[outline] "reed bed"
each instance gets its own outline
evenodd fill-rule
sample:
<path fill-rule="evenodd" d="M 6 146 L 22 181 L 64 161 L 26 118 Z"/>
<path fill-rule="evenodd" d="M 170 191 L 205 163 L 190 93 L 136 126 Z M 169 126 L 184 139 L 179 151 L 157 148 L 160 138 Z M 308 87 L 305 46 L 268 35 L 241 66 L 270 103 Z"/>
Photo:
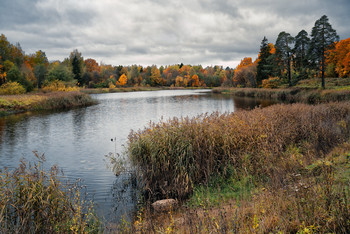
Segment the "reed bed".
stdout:
<path fill-rule="evenodd" d="M 145 197 L 151 201 L 164 198 L 177 198 L 185 204 L 177 211 L 162 215 L 142 212 L 132 226 L 132 232 L 192 232 L 196 233 L 207 232 L 267 233 L 272 232 L 300 233 L 325 232 L 345 233 L 350 231 L 350 169 L 349 153 L 350 149 L 350 102 L 320 104 L 315 106 L 303 104 L 281 104 L 261 109 L 221 114 L 217 113 L 201 115 L 193 118 L 175 118 L 151 124 L 144 129 L 129 134 L 128 151 L 132 162 L 138 167 Z M 215 186 L 218 197 L 223 194 L 222 184 L 228 184 L 233 192 L 236 188 L 228 181 L 236 181 L 245 186 L 248 177 L 253 189 L 247 190 L 249 194 L 236 198 L 215 203 L 208 198 L 199 198 L 199 207 L 188 207 L 186 201 L 196 199 L 198 187 L 210 190 Z"/>
<path fill-rule="evenodd" d="M 330 102 L 343 101 L 350 101 L 350 91 L 348 88 L 332 89 L 327 89 L 327 90 L 305 87 L 298 87 L 281 89 L 251 88 L 214 88 L 212 92 L 217 93 L 230 94 L 235 96 L 244 97 L 258 98 L 263 99 L 268 99 L 286 102 L 287 103 L 296 103 L 317 104 Z"/>
<path fill-rule="evenodd" d="M 282 105 L 275 105 L 268 108 L 222 114 L 217 113 L 201 115 L 194 118 L 175 118 L 158 123 L 151 123 L 149 127 L 130 134 L 128 147 L 131 159 L 139 168 L 144 181 L 145 189 L 155 198 L 173 197 L 185 198 L 192 193 L 194 184 L 207 183 L 213 175 L 224 175 L 230 172 L 236 178 L 253 175 L 258 181 L 272 181 L 277 184 L 283 184 L 286 172 L 295 172 L 309 164 L 316 158 L 320 158 L 333 147 L 348 139 L 350 127 L 350 103 L 334 103 L 311 106 L 302 104 Z"/>
<path fill-rule="evenodd" d="M 84 233 L 89 232 L 94 233 L 98 233 L 100 226 L 100 220 L 94 215 L 93 204 L 85 199 L 82 187 L 77 183 L 64 183 L 60 175 L 60 171 L 58 167 L 54 165 L 48 172 L 42 167 L 45 160 L 44 155 L 34 154 L 38 158 L 38 162 L 32 164 L 22 160 L 18 168 L 11 170 L 5 169 L 0 171 L 0 233 Z"/>
<path fill-rule="evenodd" d="M 89 95 L 76 91 L 71 92 L 58 92 L 44 93 L 30 94 L 16 95 L 0 96 L 0 111 L 3 115 L 27 111 L 45 110 L 49 110 L 66 109 L 71 108 L 91 105 L 97 103 Z"/>

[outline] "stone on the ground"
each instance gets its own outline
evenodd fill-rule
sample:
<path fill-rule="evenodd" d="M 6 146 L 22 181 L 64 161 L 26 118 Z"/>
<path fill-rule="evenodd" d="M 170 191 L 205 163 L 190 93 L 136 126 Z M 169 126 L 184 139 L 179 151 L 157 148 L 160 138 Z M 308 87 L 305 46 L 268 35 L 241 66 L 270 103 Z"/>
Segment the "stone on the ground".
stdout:
<path fill-rule="evenodd" d="M 152 207 L 155 212 L 160 212 L 169 211 L 171 206 L 171 209 L 173 209 L 177 207 L 178 203 L 178 201 L 174 199 L 165 199 L 163 200 L 159 200 L 151 204 Z"/>

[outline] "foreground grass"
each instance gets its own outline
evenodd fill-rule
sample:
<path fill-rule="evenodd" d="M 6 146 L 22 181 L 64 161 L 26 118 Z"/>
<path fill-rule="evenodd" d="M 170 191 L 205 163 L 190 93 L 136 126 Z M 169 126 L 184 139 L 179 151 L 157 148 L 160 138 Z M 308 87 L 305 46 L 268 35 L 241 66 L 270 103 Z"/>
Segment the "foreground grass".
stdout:
<path fill-rule="evenodd" d="M 242 233 L 253 232 L 265 233 L 282 231 L 288 233 L 326 232 L 345 233 L 350 232 L 350 205 L 349 200 L 350 146 L 348 142 L 350 134 L 350 102 L 324 104 L 313 106 L 303 104 L 277 105 L 266 108 L 227 114 L 202 115 L 194 118 L 174 119 L 151 125 L 146 129 L 130 133 L 128 149 L 133 163 L 138 166 L 143 185 L 145 197 L 152 201 L 163 198 L 176 198 L 186 203 L 180 210 L 159 216 L 145 212 L 140 214 L 136 222 L 132 225 L 133 231 L 148 232 L 226 232 L 230 231 Z"/>
<path fill-rule="evenodd" d="M 83 106 L 93 105 L 95 102 L 89 95 L 76 91 L 74 92 L 58 92 L 44 93 L 30 94 L 16 95 L 0 96 L 0 116 L 27 111 L 50 110 L 65 109 Z"/>
<path fill-rule="evenodd" d="M 43 168 L 44 157 L 35 153 L 38 159 L 37 163 L 31 164 L 23 160 L 18 168 L 11 171 L 6 169 L 0 171 L 0 233 L 98 233 L 101 225 L 100 220 L 94 215 L 93 204 L 84 199 L 81 187 L 76 182 L 75 184 L 63 183 L 59 174 L 59 170 L 55 165 L 47 172 Z"/>

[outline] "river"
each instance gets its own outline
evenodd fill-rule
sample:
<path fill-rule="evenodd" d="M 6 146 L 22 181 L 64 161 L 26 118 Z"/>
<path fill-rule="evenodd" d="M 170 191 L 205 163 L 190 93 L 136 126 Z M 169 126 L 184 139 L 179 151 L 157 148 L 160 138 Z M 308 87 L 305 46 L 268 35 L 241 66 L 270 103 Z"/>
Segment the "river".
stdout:
<path fill-rule="evenodd" d="M 45 154 L 47 167 L 56 163 L 63 170 L 66 177 L 72 181 L 80 178 L 85 186 L 89 197 L 93 199 L 96 205 L 98 215 L 103 216 L 108 221 L 117 221 L 124 214 L 129 220 L 136 208 L 136 191 L 130 182 L 130 177 L 127 173 L 116 177 L 107 167 L 105 156 L 110 152 L 123 153 L 128 135 L 131 129 L 136 130 L 145 127 L 151 121 L 158 121 L 162 118 L 167 119 L 172 117 L 195 116 L 202 113 L 218 111 L 223 112 L 232 112 L 241 109 L 250 109 L 260 105 L 266 106 L 272 103 L 246 98 L 236 98 L 229 96 L 213 94 L 208 90 L 165 90 L 161 91 L 99 94 L 91 95 L 100 103 L 89 107 L 57 112 L 27 113 L 0 118 L 0 168 L 12 168 L 17 166 L 21 158 L 31 161 L 35 160 L 32 150 Z"/>

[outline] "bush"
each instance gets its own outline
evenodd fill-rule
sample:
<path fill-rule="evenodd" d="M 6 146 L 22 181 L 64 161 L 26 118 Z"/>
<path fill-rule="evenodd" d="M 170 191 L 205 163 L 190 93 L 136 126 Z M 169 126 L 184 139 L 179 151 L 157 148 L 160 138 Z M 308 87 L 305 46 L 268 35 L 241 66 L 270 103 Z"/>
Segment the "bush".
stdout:
<path fill-rule="evenodd" d="M 24 94 L 26 91 L 26 89 L 21 85 L 17 82 L 8 82 L 0 86 L 0 95 L 11 95 Z"/>
<path fill-rule="evenodd" d="M 279 78 L 277 77 L 271 77 L 268 79 L 262 80 L 262 87 L 265 88 L 278 88 L 280 86 L 281 82 Z"/>
<path fill-rule="evenodd" d="M 58 80 L 56 80 L 49 82 L 44 82 L 42 90 L 45 92 L 50 92 L 61 91 L 66 92 L 75 91 L 79 90 L 79 88 L 75 86 L 69 85 L 66 83 L 62 81 Z"/>

